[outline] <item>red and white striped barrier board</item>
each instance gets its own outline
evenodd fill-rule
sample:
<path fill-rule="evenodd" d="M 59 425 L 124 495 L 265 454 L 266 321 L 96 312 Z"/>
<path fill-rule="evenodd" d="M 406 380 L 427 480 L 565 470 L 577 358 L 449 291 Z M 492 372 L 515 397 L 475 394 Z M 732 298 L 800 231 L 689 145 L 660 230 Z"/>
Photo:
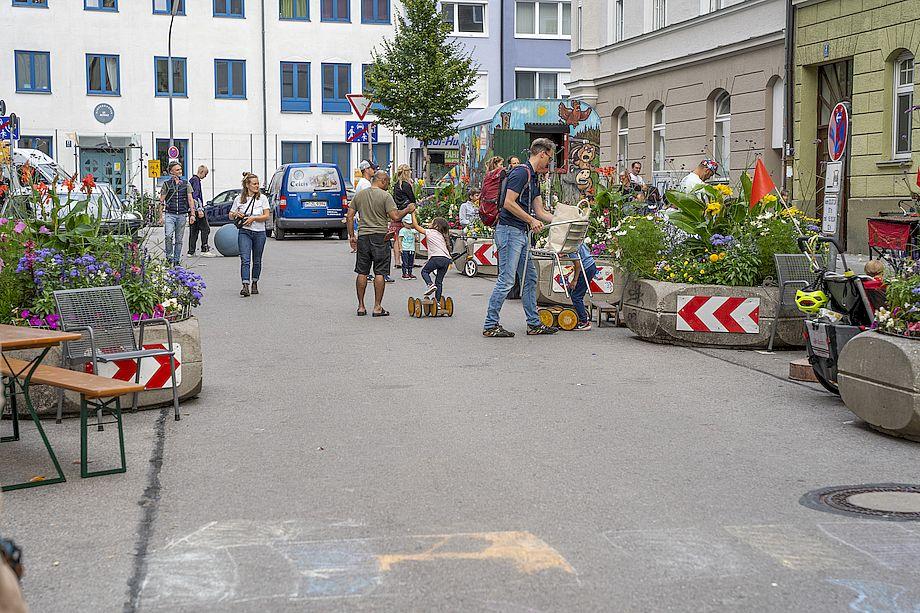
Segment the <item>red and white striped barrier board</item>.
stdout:
<path fill-rule="evenodd" d="M 497 251 L 494 242 L 486 242 L 478 243 L 475 248 L 473 254 L 474 259 L 479 266 L 497 266 L 498 262 L 497 257 Z"/>
<path fill-rule="evenodd" d="M 614 273 L 612 267 L 599 266 L 597 274 L 595 278 L 590 280 L 590 287 L 592 294 L 609 294 L 613 293 L 614 287 Z M 574 276 L 574 267 L 570 265 L 563 265 L 563 271 L 570 289 L 574 286 L 576 280 Z M 560 272 L 558 272 L 554 275 L 552 292 L 556 293 L 565 293 Z"/>
<path fill-rule="evenodd" d="M 676 330 L 681 331 L 757 334 L 760 330 L 759 321 L 760 298 L 752 298 L 708 296 L 678 296 Z"/>
<path fill-rule="evenodd" d="M 140 383 L 144 384 L 147 390 L 171 388 L 169 356 L 144 357 L 140 363 Z M 118 380 L 133 382 L 137 369 L 137 360 L 120 360 L 109 363 L 98 363 L 98 375 Z M 181 348 L 180 344 L 174 344 L 176 380 L 177 385 L 181 385 Z M 146 344 L 143 349 L 166 349 L 165 344 Z M 89 362 L 86 366 L 86 372 L 92 372 L 92 366 Z"/>

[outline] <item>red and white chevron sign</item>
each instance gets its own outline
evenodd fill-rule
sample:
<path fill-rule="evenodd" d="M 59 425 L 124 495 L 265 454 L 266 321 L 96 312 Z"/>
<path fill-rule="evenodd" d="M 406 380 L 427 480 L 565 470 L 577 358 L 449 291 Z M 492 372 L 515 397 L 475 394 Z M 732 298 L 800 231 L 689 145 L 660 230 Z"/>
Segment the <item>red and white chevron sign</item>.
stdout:
<path fill-rule="evenodd" d="M 142 358 L 140 364 L 140 383 L 144 384 L 147 390 L 171 388 L 171 381 L 169 361 L 169 356 L 162 356 Z M 133 382 L 137 369 L 137 362 L 133 360 L 120 360 L 115 362 L 98 364 L 98 375 L 118 380 Z M 174 344 L 175 354 L 176 385 L 181 385 L 181 348 L 180 344 Z M 143 349 L 166 349 L 165 344 L 146 344 Z M 87 363 L 86 368 L 87 372 L 92 372 L 92 365 Z"/>
<path fill-rule="evenodd" d="M 614 288 L 614 273 L 612 267 L 600 266 L 596 277 L 590 280 L 590 288 L 592 294 L 609 294 L 613 292 Z M 577 281 L 574 275 L 574 266 L 570 265 L 564 265 L 563 270 L 570 289 L 574 286 Z M 562 283 L 562 275 L 557 271 L 553 279 L 553 284 L 552 291 L 556 293 L 564 293 L 565 289 Z"/>
<path fill-rule="evenodd" d="M 752 298 L 709 296 L 678 296 L 676 330 L 681 331 L 757 334 L 760 330 L 759 321 L 760 298 Z"/>
<path fill-rule="evenodd" d="M 478 245 L 474 251 L 473 256 L 477 264 L 481 266 L 497 266 L 497 254 L 494 242 L 483 242 Z"/>

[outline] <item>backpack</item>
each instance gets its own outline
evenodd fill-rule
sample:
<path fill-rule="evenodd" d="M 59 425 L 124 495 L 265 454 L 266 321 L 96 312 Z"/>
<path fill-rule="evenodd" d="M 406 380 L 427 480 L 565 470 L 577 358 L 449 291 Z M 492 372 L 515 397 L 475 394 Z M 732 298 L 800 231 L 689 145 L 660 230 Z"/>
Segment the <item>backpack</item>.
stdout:
<path fill-rule="evenodd" d="M 503 207 L 506 197 L 508 179 L 511 173 L 507 172 L 503 174 L 499 191 L 499 197 L 498 202 L 496 205 L 495 220 L 492 224 L 488 224 L 482 216 L 482 212 L 480 212 L 481 219 L 485 225 L 493 227 L 497 223 L 498 217 L 498 211 Z M 525 188 L 529 194 L 532 177 L 532 173 L 530 169 L 527 165 L 521 165 L 526 171 L 528 176 Z M 528 208 L 528 212 L 532 212 L 532 203 Z"/>
<path fill-rule="evenodd" d="M 497 223 L 499 211 L 499 195 L 505 178 L 507 174 L 503 169 L 499 168 L 487 173 L 484 180 L 480 194 L 479 217 L 483 224 L 488 227 L 494 227 Z"/>

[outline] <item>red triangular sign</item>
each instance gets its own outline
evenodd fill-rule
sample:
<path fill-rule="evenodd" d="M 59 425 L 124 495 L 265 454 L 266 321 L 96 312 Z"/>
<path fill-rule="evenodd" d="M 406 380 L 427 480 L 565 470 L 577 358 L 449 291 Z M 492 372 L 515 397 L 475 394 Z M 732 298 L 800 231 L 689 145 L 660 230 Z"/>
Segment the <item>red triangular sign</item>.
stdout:
<path fill-rule="evenodd" d="M 364 119 L 370 110 L 373 103 L 372 99 L 368 96 L 362 93 L 358 93 L 354 94 L 346 94 L 347 99 L 360 120 Z"/>

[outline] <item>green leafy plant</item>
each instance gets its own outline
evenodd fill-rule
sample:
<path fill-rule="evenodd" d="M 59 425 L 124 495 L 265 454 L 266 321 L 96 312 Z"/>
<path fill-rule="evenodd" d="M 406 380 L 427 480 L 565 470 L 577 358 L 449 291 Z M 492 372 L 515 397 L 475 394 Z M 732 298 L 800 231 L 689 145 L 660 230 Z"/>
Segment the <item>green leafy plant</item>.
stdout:
<path fill-rule="evenodd" d="M 654 278 L 656 266 L 661 258 L 661 253 L 665 247 L 665 235 L 659 223 L 647 217 L 635 216 L 623 219 L 614 231 L 614 238 L 615 242 L 613 252 L 621 267 L 635 277 Z"/>

